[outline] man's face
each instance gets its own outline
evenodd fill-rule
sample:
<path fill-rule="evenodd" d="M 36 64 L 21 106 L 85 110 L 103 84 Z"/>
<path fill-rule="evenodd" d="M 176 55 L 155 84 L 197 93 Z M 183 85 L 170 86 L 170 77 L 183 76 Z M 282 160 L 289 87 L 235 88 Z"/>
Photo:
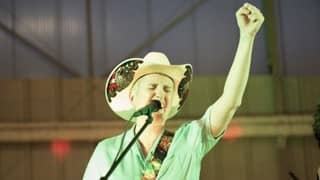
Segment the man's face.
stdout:
<path fill-rule="evenodd" d="M 168 77 L 163 75 L 157 74 L 151 74 L 143 77 L 136 82 L 133 88 L 132 93 L 130 98 L 133 104 L 137 110 L 145 106 L 150 103 L 151 100 L 159 100 L 161 103 L 162 109 L 157 112 L 153 113 L 153 119 L 155 120 L 157 119 L 166 120 L 166 119 L 171 108 L 172 99 L 174 92 L 174 84 L 172 80 Z"/>

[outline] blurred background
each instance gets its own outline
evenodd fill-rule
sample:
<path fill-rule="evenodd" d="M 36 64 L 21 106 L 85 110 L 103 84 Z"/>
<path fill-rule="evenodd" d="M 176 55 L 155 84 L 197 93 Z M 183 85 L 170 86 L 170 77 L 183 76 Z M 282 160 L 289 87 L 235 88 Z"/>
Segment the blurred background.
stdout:
<path fill-rule="evenodd" d="M 194 78 L 189 98 L 179 114 L 169 122 L 168 128 L 173 130 L 186 121 L 199 118 L 209 106 L 221 95 L 225 79 L 232 63 L 239 36 L 234 12 L 246 1 L 238 0 L 228 1 L 206 0 L 36 0 L 0 0 L 0 180 L 24 179 L 29 180 L 58 180 L 81 179 L 87 163 L 97 142 L 102 139 L 121 133 L 126 124 L 112 113 L 105 101 L 104 88 L 106 78 L 115 65 L 129 57 L 142 57 L 149 51 L 160 51 L 166 53 L 173 64 L 191 63 L 194 68 Z M 222 141 L 204 158 L 200 179 L 277 180 L 291 179 L 295 176 L 302 180 L 316 179 L 316 172 L 320 165 L 320 151 L 312 133 L 313 115 L 320 100 L 320 0 L 255 0 L 250 2 L 260 8 L 266 18 L 262 29 L 256 37 L 253 53 L 250 78 L 243 101 Z"/>

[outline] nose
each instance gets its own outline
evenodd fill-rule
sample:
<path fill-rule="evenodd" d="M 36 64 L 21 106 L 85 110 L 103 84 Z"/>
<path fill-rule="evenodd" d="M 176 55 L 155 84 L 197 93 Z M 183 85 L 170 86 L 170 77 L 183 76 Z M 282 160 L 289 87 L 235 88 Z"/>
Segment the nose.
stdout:
<path fill-rule="evenodd" d="M 165 95 L 163 90 L 160 89 L 162 88 L 157 88 L 156 90 L 155 88 L 154 97 L 151 99 L 159 100 L 161 103 L 162 108 L 163 108 L 165 101 Z"/>
<path fill-rule="evenodd" d="M 155 89 L 155 96 L 157 99 L 158 97 L 160 101 L 162 97 L 163 99 L 164 94 L 164 91 L 160 88 L 159 87 Z"/>

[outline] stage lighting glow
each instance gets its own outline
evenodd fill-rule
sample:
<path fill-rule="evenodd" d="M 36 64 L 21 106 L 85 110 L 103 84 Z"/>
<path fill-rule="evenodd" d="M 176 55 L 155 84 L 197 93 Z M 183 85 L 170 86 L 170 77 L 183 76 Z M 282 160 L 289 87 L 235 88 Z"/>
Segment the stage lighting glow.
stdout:
<path fill-rule="evenodd" d="M 225 133 L 223 137 L 224 139 L 233 140 L 237 139 L 243 135 L 243 129 L 236 123 L 232 123 L 228 128 Z"/>
<path fill-rule="evenodd" d="M 51 143 L 51 152 L 54 157 L 59 160 L 64 160 L 66 156 L 71 150 L 71 146 L 69 141 L 65 140 L 53 140 Z"/>

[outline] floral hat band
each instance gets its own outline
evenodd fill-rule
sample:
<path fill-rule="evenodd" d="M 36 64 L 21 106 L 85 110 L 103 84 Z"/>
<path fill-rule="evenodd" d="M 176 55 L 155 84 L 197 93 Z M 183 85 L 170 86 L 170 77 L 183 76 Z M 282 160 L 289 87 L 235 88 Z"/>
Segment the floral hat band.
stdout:
<path fill-rule="evenodd" d="M 172 106 L 168 115 L 168 119 L 172 118 L 180 109 L 184 103 L 188 95 L 190 83 L 192 79 L 192 67 L 190 64 L 176 65 L 171 65 L 166 55 L 162 53 L 158 52 L 150 52 L 143 58 L 131 58 L 123 61 L 114 68 L 110 74 L 106 82 L 105 90 L 105 94 L 107 102 L 112 110 L 120 117 L 126 120 L 130 120 L 130 118 L 135 111 L 135 109 L 130 100 L 130 93 L 131 89 L 137 80 L 145 75 L 152 74 L 156 73 L 165 75 L 172 79 L 175 87 L 172 102 Z"/>

